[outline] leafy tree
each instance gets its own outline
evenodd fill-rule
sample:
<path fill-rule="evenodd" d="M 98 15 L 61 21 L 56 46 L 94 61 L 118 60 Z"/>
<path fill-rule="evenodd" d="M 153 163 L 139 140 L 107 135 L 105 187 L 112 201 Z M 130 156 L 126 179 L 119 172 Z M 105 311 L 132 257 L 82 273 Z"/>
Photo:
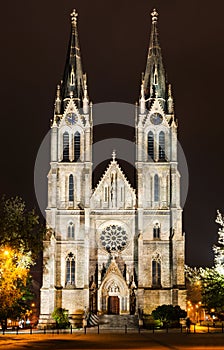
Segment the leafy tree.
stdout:
<path fill-rule="evenodd" d="M 215 309 L 217 313 L 224 313 L 224 218 L 222 214 L 217 210 L 217 216 L 216 221 L 220 226 L 218 232 L 218 243 L 213 247 L 214 255 L 214 266 L 211 268 L 193 268 L 186 266 L 186 276 L 191 286 L 188 289 L 188 295 L 190 300 L 194 302 L 193 298 L 194 299 L 197 297 L 195 288 L 197 285 L 197 290 L 201 295 L 201 299 L 204 307 L 209 313 L 213 309 Z"/>
<path fill-rule="evenodd" d="M 0 200 L 0 227 L 1 237 L 0 246 L 4 247 L 4 246 L 21 251 L 25 254 L 31 254 L 30 256 L 33 260 L 36 259 L 39 253 L 42 249 L 42 245 L 43 237 L 45 231 L 45 227 L 39 223 L 39 218 L 34 210 L 27 210 L 25 203 L 20 197 L 11 198 L 7 198 L 3 195 Z"/>
<path fill-rule="evenodd" d="M 224 311 L 224 275 L 219 272 L 216 267 L 208 268 L 194 268 L 187 267 L 186 270 L 188 279 L 190 283 L 190 286 L 188 294 L 190 300 L 194 303 L 194 299 L 196 298 L 195 290 L 195 286 L 197 286 L 197 290 L 200 289 L 201 298 L 202 304 L 209 313 L 214 308 L 218 314 Z"/>
<path fill-rule="evenodd" d="M 155 320 L 159 320 L 165 325 L 169 325 L 174 321 L 175 321 L 179 322 L 180 318 L 185 318 L 187 314 L 186 311 L 181 309 L 180 306 L 166 305 L 164 305 L 166 304 L 158 306 L 155 310 L 152 311 L 152 315 Z"/>
<path fill-rule="evenodd" d="M 32 298 L 31 287 L 30 267 L 35 264 L 35 260 L 40 252 L 42 248 L 43 235 L 45 231 L 45 228 L 39 224 L 39 219 L 34 210 L 27 210 L 24 201 L 18 197 L 8 199 L 4 196 L 0 198 L 0 230 L 1 234 L 0 245 L 0 320 L 4 320 L 9 317 L 16 317 L 25 312 L 29 303 Z"/>
<path fill-rule="evenodd" d="M 7 319 L 15 308 L 19 301 L 22 300 L 26 292 L 26 288 L 27 282 L 29 275 L 29 268 L 32 262 L 29 254 L 25 255 L 22 253 L 8 247 L 4 249 L 2 247 L 0 250 L 0 319 L 3 320 Z"/>
<path fill-rule="evenodd" d="M 66 309 L 62 308 L 57 308 L 53 311 L 52 316 L 53 318 L 56 322 L 57 327 L 60 328 L 68 328 L 70 324 L 68 317 L 68 311 Z"/>

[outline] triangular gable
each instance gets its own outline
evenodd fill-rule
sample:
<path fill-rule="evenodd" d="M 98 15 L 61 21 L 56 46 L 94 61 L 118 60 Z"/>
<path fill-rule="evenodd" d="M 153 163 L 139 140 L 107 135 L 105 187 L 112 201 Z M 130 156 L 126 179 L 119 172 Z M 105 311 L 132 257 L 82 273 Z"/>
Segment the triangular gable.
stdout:
<path fill-rule="evenodd" d="M 150 120 L 150 116 L 154 113 L 158 113 L 162 115 L 164 117 L 164 121 L 163 124 L 165 123 L 166 126 L 169 126 L 168 123 L 166 116 L 166 113 L 165 115 L 164 110 L 160 103 L 159 99 L 156 98 L 153 102 L 149 111 L 149 112 L 145 118 L 144 123 L 144 125 L 151 124 Z"/>
<path fill-rule="evenodd" d="M 75 102 L 71 99 L 70 99 L 66 107 L 63 115 L 61 120 L 59 124 L 62 126 L 67 125 L 65 118 L 68 113 L 74 113 L 76 118 L 76 120 L 75 124 L 83 127 L 84 125 L 83 121 L 83 117 L 81 116 L 77 107 L 76 106 Z"/>
<path fill-rule="evenodd" d="M 92 201 L 92 207 L 97 209 L 102 208 L 132 208 L 135 206 L 136 198 L 135 191 L 132 187 L 128 180 L 121 169 L 117 161 L 113 159 L 106 170 L 92 194 L 91 203 Z"/>

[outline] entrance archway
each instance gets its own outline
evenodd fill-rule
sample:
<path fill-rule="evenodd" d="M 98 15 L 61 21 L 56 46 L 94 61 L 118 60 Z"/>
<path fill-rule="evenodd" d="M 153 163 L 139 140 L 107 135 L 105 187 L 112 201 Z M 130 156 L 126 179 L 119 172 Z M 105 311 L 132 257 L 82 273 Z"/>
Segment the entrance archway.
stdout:
<path fill-rule="evenodd" d="M 108 314 L 115 315 L 119 315 L 120 304 L 119 297 L 117 296 L 109 296 L 108 299 Z"/>

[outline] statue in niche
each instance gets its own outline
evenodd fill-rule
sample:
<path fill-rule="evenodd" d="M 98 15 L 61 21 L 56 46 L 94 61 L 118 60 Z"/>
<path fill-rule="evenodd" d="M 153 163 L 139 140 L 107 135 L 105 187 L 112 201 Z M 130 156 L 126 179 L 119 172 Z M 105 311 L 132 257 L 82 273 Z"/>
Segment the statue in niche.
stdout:
<path fill-rule="evenodd" d="M 135 294 L 134 289 L 133 289 L 130 294 L 131 294 L 130 297 L 130 314 L 133 315 L 135 314 L 136 310 L 136 298 Z"/>

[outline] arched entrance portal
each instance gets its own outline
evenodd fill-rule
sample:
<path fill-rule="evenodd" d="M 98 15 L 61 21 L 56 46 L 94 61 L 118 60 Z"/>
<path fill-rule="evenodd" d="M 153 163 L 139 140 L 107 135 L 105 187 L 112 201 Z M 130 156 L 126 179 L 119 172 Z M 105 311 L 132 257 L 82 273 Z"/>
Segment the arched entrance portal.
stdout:
<path fill-rule="evenodd" d="M 112 261 L 109 267 L 100 287 L 98 291 L 98 311 L 107 314 L 119 315 L 120 314 L 130 314 L 130 298 L 129 296 L 130 292 L 126 282 L 123 277 L 115 261 Z"/>

